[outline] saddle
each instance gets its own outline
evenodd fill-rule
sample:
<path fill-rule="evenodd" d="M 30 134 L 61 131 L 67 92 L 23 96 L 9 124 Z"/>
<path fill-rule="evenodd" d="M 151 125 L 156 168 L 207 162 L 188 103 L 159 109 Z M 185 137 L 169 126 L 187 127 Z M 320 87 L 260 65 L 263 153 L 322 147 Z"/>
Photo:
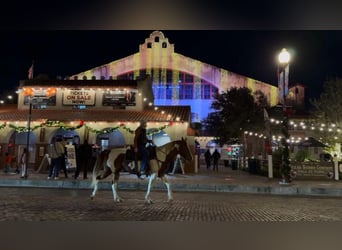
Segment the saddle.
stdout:
<path fill-rule="evenodd" d="M 135 152 L 134 149 L 135 148 L 131 145 L 126 151 L 125 158 L 125 160 L 130 161 L 134 161 L 139 160 L 137 161 L 141 160 L 141 156 L 140 154 Z M 149 153 L 149 158 L 150 160 L 155 159 L 157 158 L 156 151 L 156 146 L 154 145 L 149 145 L 147 148 L 147 149 Z"/>

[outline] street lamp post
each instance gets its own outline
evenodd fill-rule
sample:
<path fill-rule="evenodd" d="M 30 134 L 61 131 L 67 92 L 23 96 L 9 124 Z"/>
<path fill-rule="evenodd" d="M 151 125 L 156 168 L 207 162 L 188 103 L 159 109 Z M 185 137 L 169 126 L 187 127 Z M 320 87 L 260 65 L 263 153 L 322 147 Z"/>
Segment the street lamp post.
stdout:
<path fill-rule="evenodd" d="M 29 103 L 29 110 L 27 124 L 27 133 L 26 150 L 26 160 L 25 165 L 26 163 L 25 173 L 24 175 L 27 179 L 28 174 L 27 172 L 29 161 L 30 149 L 29 151 L 30 142 L 30 138 L 31 124 L 32 106 L 32 97 L 30 96 L 28 97 Z"/>
<path fill-rule="evenodd" d="M 285 184 L 291 182 L 291 178 L 290 173 L 291 170 L 289 158 L 289 146 L 288 141 L 290 136 L 288 126 L 288 113 L 286 105 L 286 97 L 288 93 L 288 78 L 289 68 L 290 54 L 284 47 L 278 57 L 279 61 L 278 74 L 278 84 L 282 91 L 282 103 L 283 113 L 282 132 L 284 136 L 282 139 L 283 150 L 282 153 L 282 161 L 281 170 L 282 180 L 278 183 Z"/>

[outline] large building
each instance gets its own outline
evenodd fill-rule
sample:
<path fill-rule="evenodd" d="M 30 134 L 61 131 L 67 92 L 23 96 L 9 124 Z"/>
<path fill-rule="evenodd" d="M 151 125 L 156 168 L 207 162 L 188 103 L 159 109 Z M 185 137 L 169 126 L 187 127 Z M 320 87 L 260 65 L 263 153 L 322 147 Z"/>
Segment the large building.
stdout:
<path fill-rule="evenodd" d="M 278 104 L 278 87 L 244 76 L 229 71 L 180 54 L 176 52 L 174 44 L 171 44 L 161 31 L 153 31 L 144 43 L 140 45 L 137 53 L 85 71 L 71 76 L 70 79 L 125 79 L 129 80 L 138 79 L 146 75 L 150 75 L 152 79 L 152 85 L 154 96 L 154 105 L 169 105 L 191 106 L 192 118 L 192 122 L 198 122 L 207 117 L 208 113 L 211 112 L 210 107 L 212 100 L 213 93 L 217 91 L 225 91 L 233 87 L 249 87 L 253 92 L 258 91 L 264 92 L 271 106 Z"/>

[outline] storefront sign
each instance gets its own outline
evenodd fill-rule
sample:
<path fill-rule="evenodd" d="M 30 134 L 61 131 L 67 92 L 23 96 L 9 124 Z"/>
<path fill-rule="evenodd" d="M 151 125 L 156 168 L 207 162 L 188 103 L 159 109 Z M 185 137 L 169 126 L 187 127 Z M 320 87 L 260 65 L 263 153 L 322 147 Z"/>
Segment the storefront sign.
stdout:
<path fill-rule="evenodd" d="M 102 105 L 105 106 L 135 106 L 136 104 L 136 98 L 137 90 L 133 89 L 123 89 L 121 90 L 109 90 L 104 92 L 103 97 Z"/>
<path fill-rule="evenodd" d="M 319 162 L 315 163 L 316 162 L 308 163 L 299 163 L 291 162 L 291 170 L 296 172 L 296 177 L 329 177 L 329 174 L 333 172 L 333 164 L 332 162 L 326 163 L 324 164 Z"/>
<path fill-rule="evenodd" d="M 63 93 L 63 105 L 95 105 L 95 90 L 74 89 L 65 89 Z"/>
<path fill-rule="evenodd" d="M 48 88 L 27 88 L 25 91 L 29 93 L 29 95 L 24 95 L 24 105 L 29 105 L 30 102 L 35 105 L 40 104 L 40 105 L 55 106 L 56 104 L 56 95 L 57 91 L 56 88 L 51 87 Z"/>

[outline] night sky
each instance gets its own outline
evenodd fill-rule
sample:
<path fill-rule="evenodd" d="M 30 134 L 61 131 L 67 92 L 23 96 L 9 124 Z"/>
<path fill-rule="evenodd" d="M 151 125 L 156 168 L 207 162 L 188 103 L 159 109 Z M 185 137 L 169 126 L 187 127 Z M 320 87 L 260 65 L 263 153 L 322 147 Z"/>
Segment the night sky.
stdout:
<path fill-rule="evenodd" d="M 176 52 L 215 66 L 274 85 L 277 85 L 277 55 L 283 47 L 287 48 L 293 56 L 290 65 L 290 84 L 300 83 L 306 86 L 307 99 L 319 97 L 324 82 L 329 77 L 342 77 L 342 65 L 339 58 L 342 53 L 342 31 L 338 30 L 340 23 L 333 19 L 339 16 L 334 7 L 325 8 L 315 3 L 308 8 L 305 4 L 297 3 L 295 7 L 286 10 L 288 21 L 286 22 L 273 13 L 280 10 L 278 6 L 273 4 L 256 12 L 254 8 L 261 7 L 252 4 L 247 7 L 241 4 L 225 6 L 213 0 L 211 5 L 206 1 L 196 1 L 196 5 L 175 1 L 171 5 L 162 1 L 148 1 L 143 4 L 136 1 L 126 1 L 127 4 L 106 1 L 102 4 L 98 1 L 90 1 L 82 5 L 80 1 L 58 1 L 58 3 L 33 2 L 21 3 L 22 8 L 13 11 L 2 10 L 0 36 L 0 97 L 16 90 L 20 80 L 27 79 L 28 70 L 34 59 L 34 74 L 46 74 L 53 79 L 59 76 L 66 77 L 138 52 L 140 46 L 153 30 L 161 30 L 174 46 Z M 147 4 L 152 4 L 153 8 L 148 8 Z M 9 4 L 15 6 L 15 0 Z"/>

